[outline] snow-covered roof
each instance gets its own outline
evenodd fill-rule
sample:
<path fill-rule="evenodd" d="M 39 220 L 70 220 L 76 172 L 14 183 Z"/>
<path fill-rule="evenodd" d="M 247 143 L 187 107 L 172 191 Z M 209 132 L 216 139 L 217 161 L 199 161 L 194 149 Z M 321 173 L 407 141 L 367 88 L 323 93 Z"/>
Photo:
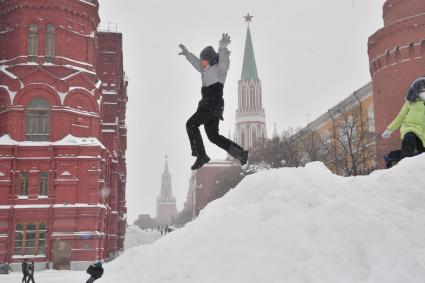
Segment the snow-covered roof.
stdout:
<path fill-rule="evenodd" d="M 17 209 L 43 209 L 52 207 L 55 208 L 99 208 L 106 209 L 106 205 L 98 203 L 96 204 L 81 203 L 77 203 L 75 204 L 56 204 L 52 205 L 48 204 L 31 204 L 23 205 L 25 204 L 9 205 L 0 205 L 0 209 L 8 209 L 12 208 Z"/>

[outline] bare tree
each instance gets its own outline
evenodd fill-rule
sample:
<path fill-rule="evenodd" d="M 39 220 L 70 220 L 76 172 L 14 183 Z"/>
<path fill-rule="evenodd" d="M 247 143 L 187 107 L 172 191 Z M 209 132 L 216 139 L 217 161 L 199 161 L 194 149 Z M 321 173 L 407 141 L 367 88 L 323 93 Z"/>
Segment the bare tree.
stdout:
<path fill-rule="evenodd" d="M 314 131 L 309 130 L 304 132 L 300 136 L 299 141 L 302 152 L 303 159 L 304 163 L 316 161 L 320 161 L 326 163 L 327 161 L 330 148 L 328 143 Z"/>
<path fill-rule="evenodd" d="M 284 131 L 281 139 L 282 145 L 281 145 L 283 153 L 284 161 L 284 166 L 287 167 L 298 167 L 303 165 L 302 162 L 302 148 L 294 132 L 293 128 L 289 128 L 289 129 Z"/>
<path fill-rule="evenodd" d="M 272 138 L 273 139 L 268 139 L 261 143 L 257 143 L 250 151 L 250 164 L 259 164 L 261 168 L 266 168 L 293 167 L 297 167 L 302 165 L 301 159 L 302 155 L 302 151 L 299 144 L 297 139 L 294 135 L 294 130 L 291 128 L 285 130 L 281 136 L 277 136 Z"/>
<path fill-rule="evenodd" d="M 370 133 L 363 120 L 363 116 L 360 107 L 355 107 L 349 110 L 343 109 L 339 111 L 338 110 L 339 118 L 335 123 L 335 130 L 337 130 L 335 137 L 335 143 L 336 151 L 330 151 L 333 155 L 334 160 L 338 165 L 339 167 L 343 168 L 345 176 L 355 176 L 363 173 L 366 169 L 366 165 L 368 160 L 372 159 L 374 155 L 374 151 L 372 147 L 374 137 L 372 133 Z"/>
<path fill-rule="evenodd" d="M 263 167 L 270 167 L 275 168 L 282 167 L 282 162 L 285 158 L 282 143 L 281 137 L 273 137 L 275 138 L 265 140 L 261 143 L 256 143 L 250 151 L 250 155 L 249 159 L 251 164 L 263 164 Z"/>

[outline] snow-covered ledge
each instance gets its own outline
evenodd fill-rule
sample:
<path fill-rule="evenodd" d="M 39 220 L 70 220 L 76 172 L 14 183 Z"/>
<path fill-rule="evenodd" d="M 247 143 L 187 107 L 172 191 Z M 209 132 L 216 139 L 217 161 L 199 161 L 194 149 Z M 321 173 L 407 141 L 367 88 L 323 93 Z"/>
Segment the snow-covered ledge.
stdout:
<path fill-rule="evenodd" d="M 73 136 L 74 135 L 69 134 L 61 140 L 54 142 L 45 142 L 23 141 L 17 141 L 13 139 L 7 134 L 0 137 L 0 145 L 6 145 L 29 146 L 58 146 L 62 145 L 69 146 L 75 145 L 80 146 L 98 146 L 102 148 L 106 148 L 104 146 L 97 138 L 93 137 L 82 138 Z"/>

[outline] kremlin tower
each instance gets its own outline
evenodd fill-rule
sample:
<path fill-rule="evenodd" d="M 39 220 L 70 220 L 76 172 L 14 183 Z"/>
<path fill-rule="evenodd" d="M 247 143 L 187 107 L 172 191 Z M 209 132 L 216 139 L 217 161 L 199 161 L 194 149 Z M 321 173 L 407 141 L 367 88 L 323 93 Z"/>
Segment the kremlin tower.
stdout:
<path fill-rule="evenodd" d="M 170 225 L 177 212 L 176 203 L 176 199 L 172 193 L 172 177 L 169 171 L 167 156 L 166 159 L 164 171 L 162 174 L 162 178 L 161 189 L 160 194 L 157 199 L 157 216 L 156 220 L 158 224 L 163 225 Z"/>
<path fill-rule="evenodd" d="M 236 111 L 236 124 L 234 136 L 235 142 L 248 149 L 253 147 L 257 143 L 267 138 L 267 133 L 265 117 L 265 111 L 262 104 L 262 88 L 261 81 L 258 76 L 257 68 L 249 23 L 252 22 L 253 16 L 248 15 L 244 18 L 248 24 L 245 47 L 244 57 L 241 77 L 238 88 L 238 108 Z"/>

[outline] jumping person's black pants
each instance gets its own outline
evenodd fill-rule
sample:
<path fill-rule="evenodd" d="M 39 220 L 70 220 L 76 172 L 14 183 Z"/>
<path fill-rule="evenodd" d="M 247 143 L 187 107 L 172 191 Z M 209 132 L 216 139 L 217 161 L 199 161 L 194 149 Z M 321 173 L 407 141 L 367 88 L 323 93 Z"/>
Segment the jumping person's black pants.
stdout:
<path fill-rule="evenodd" d="M 239 154 L 244 150 L 239 145 L 219 134 L 219 118 L 218 118 L 210 113 L 199 108 L 196 113 L 186 122 L 186 127 L 190 142 L 192 153 L 192 155 L 197 156 L 202 156 L 206 154 L 201 134 L 199 128 L 202 125 L 204 125 L 205 131 L 210 141 L 228 152 L 234 157 L 237 158 Z"/>
<path fill-rule="evenodd" d="M 405 135 L 402 142 L 402 154 L 401 152 L 402 158 L 415 156 L 417 153 L 421 153 L 425 152 L 425 150 L 424 146 L 421 141 L 414 133 L 410 132 L 406 134 Z"/>

